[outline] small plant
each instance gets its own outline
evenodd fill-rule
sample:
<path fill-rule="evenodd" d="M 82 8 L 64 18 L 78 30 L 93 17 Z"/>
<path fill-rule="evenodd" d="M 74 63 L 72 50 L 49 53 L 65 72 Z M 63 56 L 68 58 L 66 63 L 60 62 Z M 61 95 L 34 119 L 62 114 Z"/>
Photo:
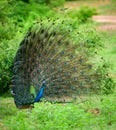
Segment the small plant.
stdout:
<path fill-rule="evenodd" d="M 62 6 L 64 4 L 65 0 L 35 0 L 36 3 L 42 4 L 46 4 L 52 7 Z"/>
<path fill-rule="evenodd" d="M 78 10 L 72 10 L 69 12 L 68 13 L 69 16 L 73 18 L 77 18 L 77 23 L 79 20 L 79 23 L 84 23 L 88 21 L 92 16 L 97 14 L 97 12 L 95 8 L 91 8 L 87 6 L 83 6 Z"/>
<path fill-rule="evenodd" d="M 102 130 L 109 130 L 107 129 L 113 130 L 115 129 L 116 111 L 115 112 L 116 105 L 115 100 L 116 94 L 109 94 L 111 95 L 107 95 L 95 97 L 91 97 L 91 101 L 90 99 L 87 101 L 79 104 L 77 103 L 57 104 L 59 103 L 52 104 L 48 102 L 42 102 L 38 104 L 39 103 L 34 104 L 35 108 L 31 110 L 20 110 L 16 109 L 13 103 L 13 99 L 11 98 L 0 98 L 0 120 L 1 124 L 0 124 L 2 129 L 13 130 Z M 99 113 L 91 112 L 92 109 L 93 112 L 95 110 L 99 110 Z"/>
<path fill-rule="evenodd" d="M 98 89 L 102 92 L 100 93 L 107 94 L 113 93 L 115 86 L 115 84 L 112 78 L 109 76 L 108 71 L 110 67 L 110 64 L 105 62 L 101 65 L 99 66 L 98 66 L 97 70 L 100 75 L 102 76 L 100 80 L 99 81 L 101 84 Z"/>

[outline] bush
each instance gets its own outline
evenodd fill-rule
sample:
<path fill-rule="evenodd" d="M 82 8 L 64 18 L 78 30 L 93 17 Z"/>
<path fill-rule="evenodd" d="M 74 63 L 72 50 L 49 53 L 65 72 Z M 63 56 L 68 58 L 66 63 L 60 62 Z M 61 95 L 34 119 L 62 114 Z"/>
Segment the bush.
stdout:
<path fill-rule="evenodd" d="M 0 56 L 0 86 L 1 84 L 0 90 L 0 94 L 7 92 L 9 90 L 9 86 L 11 83 L 12 72 L 13 66 L 13 61 L 16 49 L 15 47 L 16 41 L 13 40 L 9 41 L 5 40 L 1 42 L 0 45 L 0 53 L 1 51 Z"/>
<path fill-rule="evenodd" d="M 1 38 L 0 45 L 0 83 L 1 87 L 0 88 L 0 94 L 7 92 L 9 90 L 9 86 L 11 83 L 12 72 L 13 66 L 13 62 L 16 51 L 18 47 L 18 45 L 21 39 L 20 40 L 21 36 L 19 33 L 20 36 L 16 38 L 16 35 L 18 35 L 18 31 L 17 33 L 14 27 L 15 26 L 9 25 L 11 24 L 7 24 L 5 25 L 1 28 L 0 29 L 0 40 Z"/>
<path fill-rule="evenodd" d="M 42 4 L 46 4 L 52 7 L 62 6 L 64 4 L 65 0 L 35 0 L 36 3 Z"/>
<path fill-rule="evenodd" d="M 83 6 L 78 10 L 74 9 L 76 10 L 70 10 L 72 11 L 68 12 L 69 17 L 72 17 L 73 19 L 77 19 L 77 22 L 82 23 L 84 23 L 88 21 L 93 15 L 97 14 L 97 12 L 95 8 L 90 8 L 87 6 Z"/>
<path fill-rule="evenodd" d="M 64 4 L 65 0 L 51 0 L 50 3 L 51 6 L 53 7 L 62 6 Z"/>
<path fill-rule="evenodd" d="M 16 3 L 11 1 L 10 3 L 6 2 L 0 3 L 1 4 L 3 4 L 2 9 L 0 6 L 0 10 L 2 10 L 0 13 L 0 21 L 1 19 L 0 26 L 0 86 L 1 84 L 0 90 L 0 94 L 6 93 L 8 91 L 11 84 L 12 72 L 13 66 L 13 62 L 15 55 L 16 52 L 18 48 L 18 46 L 22 39 L 22 35 L 24 38 L 25 31 L 26 33 L 28 29 L 32 24 L 35 19 L 40 19 L 40 17 L 54 16 L 54 15 L 53 11 L 50 11 L 50 7 L 43 5 L 40 6 L 39 4 L 37 5 L 36 3 L 28 4 L 25 3 L 21 1 L 19 1 Z"/>
<path fill-rule="evenodd" d="M 0 23 L 0 70 L 0 85 L 3 87 L 0 87 L 0 95 L 8 90 L 11 83 L 12 72 L 13 64 L 13 60 L 19 44 L 24 36 L 25 32 L 27 32 L 28 28 L 31 26 L 33 21 L 41 18 L 42 17 L 46 17 L 48 16 L 53 18 L 55 16 L 55 12 L 51 11 L 49 6 L 41 5 L 32 2 L 32 4 L 27 4 L 21 1 L 20 1 L 16 3 L 12 3 L 10 6 L 7 2 L 6 5 L 6 7 L 8 6 L 9 8 L 4 8 L 4 11 L 0 12 L 0 16 L 5 16 L 1 18 L 3 22 Z M 100 38 L 99 36 L 94 29 L 90 30 L 92 29 L 86 30 L 90 27 L 87 25 L 85 27 L 84 23 L 81 27 L 81 25 L 78 27 L 79 35 L 78 37 L 75 37 L 75 43 L 79 43 L 82 41 L 83 43 L 87 43 L 85 45 L 89 54 L 93 55 L 93 54 L 101 45 Z M 80 19 L 79 23 L 82 23 L 90 18 L 94 13 L 93 9 L 91 9 L 87 7 L 88 8 L 81 8 L 80 11 L 76 11 L 76 12 L 73 11 L 68 13 L 68 19 L 70 19 L 70 21 L 69 23 L 67 19 L 65 19 L 66 22 L 65 23 L 67 24 L 72 22 L 71 28 L 73 28 L 74 32 L 75 33 L 71 32 L 72 36 L 77 35 L 76 29 L 78 25 L 78 21 L 79 17 Z M 111 80 L 109 79 L 108 81 L 108 77 L 105 77 L 103 81 L 108 86 L 105 88 L 109 88 Z M 74 19 L 72 21 L 71 19 L 74 17 Z M 10 8 L 11 10 L 13 10 L 9 12 Z M 76 16 L 78 19 L 75 18 Z M 86 16 L 83 15 L 86 14 Z M 64 15 L 62 16 L 61 14 L 62 18 Z M 23 13 L 22 11 L 23 9 Z M 74 16 L 73 14 L 74 12 Z"/>
<path fill-rule="evenodd" d="M 30 20 L 31 19 L 32 21 L 31 22 L 35 20 L 39 19 L 43 17 L 53 16 L 53 18 L 55 13 L 51 10 L 49 6 L 37 4 L 38 3 L 33 2 L 30 4 L 26 4 L 20 1 L 17 3 L 16 4 L 11 14 L 9 14 L 9 18 L 14 20 L 15 18 L 15 24 L 21 24 L 21 22 L 24 26 L 26 21 L 27 23 L 29 19 Z"/>
<path fill-rule="evenodd" d="M 109 75 L 108 73 L 110 66 L 110 64 L 104 61 L 101 65 L 98 66 L 97 70 L 98 72 L 101 77 L 99 80 L 100 85 L 98 89 L 100 90 L 102 94 L 109 94 L 113 92 L 115 87 L 115 84 L 113 80 Z"/>

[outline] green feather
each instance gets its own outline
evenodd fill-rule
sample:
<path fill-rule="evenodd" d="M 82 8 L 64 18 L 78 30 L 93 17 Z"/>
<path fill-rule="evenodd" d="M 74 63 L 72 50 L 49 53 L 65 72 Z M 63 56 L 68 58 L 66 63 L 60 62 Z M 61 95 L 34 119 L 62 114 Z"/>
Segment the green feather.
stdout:
<path fill-rule="evenodd" d="M 34 95 L 35 98 L 36 96 L 36 91 L 34 86 L 30 86 L 30 94 Z"/>

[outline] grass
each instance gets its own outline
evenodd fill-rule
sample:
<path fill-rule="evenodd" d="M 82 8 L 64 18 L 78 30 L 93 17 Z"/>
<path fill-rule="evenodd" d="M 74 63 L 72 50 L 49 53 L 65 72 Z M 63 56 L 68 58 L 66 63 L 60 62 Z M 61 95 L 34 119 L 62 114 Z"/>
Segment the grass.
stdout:
<path fill-rule="evenodd" d="M 115 130 L 116 126 L 116 90 L 113 94 L 105 95 L 100 95 L 89 97 L 89 98 L 86 102 L 80 103 L 77 102 L 73 103 L 65 104 L 61 104 L 55 103 L 57 104 L 52 104 L 48 102 L 42 102 L 37 104 L 36 102 L 35 107 L 35 108 L 31 110 L 18 110 L 15 106 L 13 99 L 14 98 L 6 98 L 0 97 L 0 130 Z M 116 42 L 115 32 L 99 32 L 101 36 L 101 40 L 104 44 L 105 48 L 99 51 L 100 52 L 100 56 L 103 56 L 106 61 L 111 63 L 112 64 L 112 68 L 109 72 L 109 73 L 113 78 L 116 82 L 116 64 L 115 60 L 116 54 L 115 40 Z"/>
<path fill-rule="evenodd" d="M 111 15 L 115 15 L 116 13 L 116 1 L 114 0 L 113 1 L 115 2 L 110 2 L 104 5 L 101 5 L 99 8 L 100 12 L 103 14 Z"/>
<path fill-rule="evenodd" d="M 27 110 L 20 110 L 16 109 L 12 98 L 0 98 L 0 130 L 37 130 L 35 129 L 42 130 L 92 130 L 115 130 L 116 124 L 116 113 L 115 108 L 116 110 L 115 98 L 116 94 L 115 93 L 107 96 L 97 96 L 93 97 L 86 102 L 78 104 L 79 103 L 63 104 L 53 104 L 46 102 L 45 104 L 44 102 L 35 104 L 35 108 L 31 111 Z"/>
<path fill-rule="evenodd" d="M 70 9 L 74 8 L 79 9 L 82 5 L 91 7 L 97 9 L 97 10 L 99 14 L 102 14 L 105 15 L 103 14 L 107 15 L 105 14 L 110 15 L 115 15 L 116 13 L 116 7 L 115 9 L 116 5 L 116 1 L 114 0 L 86 0 L 82 1 L 84 0 L 80 0 L 78 1 L 68 1 L 65 5 L 65 7 L 68 7 Z"/>
<path fill-rule="evenodd" d="M 34 109 L 30 111 L 28 110 L 19 110 L 15 107 L 14 103 L 13 98 L 0 98 L 0 130 L 115 130 L 116 126 L 116 103 L 115 105 L 116 97 L 116 92 L 112 93 L 114 94 L 104 95 L 100 96 L 102 95 L 93 96 L 90 98 L 85 102 L 81 103 L 75 102 L 76 103 L 62 104 L 52 104 L 48 102 L 44 102 L 36 104 Z M 100 55 L 104 57 L 104 59 L 111 63 L 112 64 L 112 68 L 109 73 L 114 79 L 116 82 L 116 65 L 115 61 L 116 53 L 115 43 L 116 39 L 115 34 L 114 32 L 99 32 L 101 36 L 101 40 L 104 44 L 105 48 L 100 51 Z"/>
<path fill-rule="evenodd" d="M 116 36 L 115 38 L 116 31 L 108 31 L 110 32 L 106 32 L 102 33 L 102 37 L 101 35 L 102 39 L 103 43 L 104 41 L 104 48 L 105 46 L 104 51 L 103 49 L 100 53 L 101 57 L 102 55 L 106 61 L 111 64 L 111 68 L 110 73 L 112 77 L 116 80 L 116 64 L 115 60 L 116 54 L 116 45 L 115 40 L 116 42 Z"/>

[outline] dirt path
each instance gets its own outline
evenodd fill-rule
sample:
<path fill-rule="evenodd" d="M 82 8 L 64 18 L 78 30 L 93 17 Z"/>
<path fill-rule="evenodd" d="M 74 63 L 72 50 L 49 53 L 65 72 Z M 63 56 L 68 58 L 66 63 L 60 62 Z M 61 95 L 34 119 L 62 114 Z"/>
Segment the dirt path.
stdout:
<path fill-rule="evenodd" d="M 104 16 L 100 15 L 99 16 L 95 16 L 94 15 L 93 20 L 101 24 L 99 25 L 98 29 L 105 31 L 108 30 L 108 31 L 111 30 L 116 30 L 116 16 Z"/>
<path fill-rule="evenodd" d="M 116 21 L 116 16 L 106 16 L 101 15 L 97 16 L 94 16 L 93 19 L 94 20 L 98 22 L 99 22 L 103 23 L 101 22 L 105 23 L 104 22 L 108 23 L 112 23 L 113 24 L 114 23 L 115 25 Z"/>
<path fill-rule="evenodd" d="M 98 27 L 98 29 L 105 31 L 108 30 L 108 31 L 111 30 L 116 30 L 116 15 L 114 16 L 109 16 L 105 15 L 107 16 L 101 15 L 97 15 L 99 16 L 94 16 L 92 19 L 97 22 L 100 23 Z M 108 4 L 109 2 L 109 0 L 103 0 L 105 1 L 102 0 L 98 0 L 100 1 L 90 2 L 82 2 L 84 1 L 76 2 L 68 2 L 65 4 L 65 8 L 66 6 L 69 10 L 74 8 L 75 9 L 80 9 L 78 8 L 82 5 L 86 5 L 90 7 L 94 7 L 97 8 L 102 5 Z"/>

